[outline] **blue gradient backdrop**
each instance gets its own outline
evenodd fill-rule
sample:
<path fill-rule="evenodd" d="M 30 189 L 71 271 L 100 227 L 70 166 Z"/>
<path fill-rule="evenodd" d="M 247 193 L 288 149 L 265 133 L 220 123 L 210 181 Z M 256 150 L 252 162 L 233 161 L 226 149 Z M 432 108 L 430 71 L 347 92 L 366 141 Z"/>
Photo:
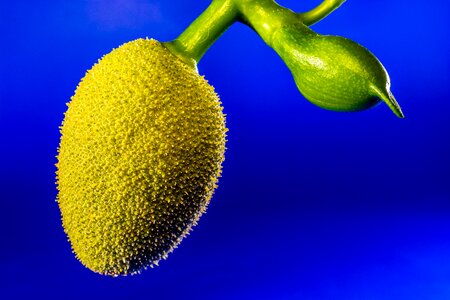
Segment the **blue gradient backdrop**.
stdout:
<path fill-rule="evenodd" d="M 418 1 L 349 1 L 336 12 L 312 28 L 321 33 L 346 36 L 368 47 L 383 63 L 391 75 L 393 92 L 403 107 L 407 119 L 397 119 L 384 105 L 359 113 L 336 113 L 315 108 L 299 94 L 288 70 L 277 55 L 247 27 L 237 24 L 224 34 L 200 62 L 199 69 L 216 88 L 223 102 L 230 131 L 223 176 L 207 212 L 193 232 L 167 260 L 138 276 L 113 279 L 97 275 L 86 269 L 74 258 L 61 226 L 54 182 L 55 158 L 63 112 L 79 80 L 98 58 L 124 42 L 146 36 L 166 41 L 174 38 L 208 5 L 209 1 L 140 1 L 136 0 L 58 1 L 6 1 L 0 1 L 0 171 L 0 299 L 216 299 L 450 299 L 450 46 L 450 4 L 443 0 Z M 298 11 L 310 9 L 320 1 L 281 0 L 281 4 Z"/>

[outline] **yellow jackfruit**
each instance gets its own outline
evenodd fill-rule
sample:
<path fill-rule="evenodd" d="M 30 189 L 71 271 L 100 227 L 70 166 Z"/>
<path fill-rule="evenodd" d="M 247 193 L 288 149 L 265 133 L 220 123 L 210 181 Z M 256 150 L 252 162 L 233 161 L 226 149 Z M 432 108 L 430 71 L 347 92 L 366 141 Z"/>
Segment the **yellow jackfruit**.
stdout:
<path fill-rule="evenodd" d="M 105 56 L 86 73 L 70 102 L 61 129 L 61 139 L 58 156 L 57 169 L 58 202 L 61 212 L 63 226 L 77 258 L 87 267 L 96 272 L 113 276 L 137 273 L 144 268 L 155 265 L 177 246 L 206 209 L 217 183 L 224 157 L 226 135 L 225 118 L 220 101 L 212 86 L 191 67 L 185 64 L 160 43 L 149 39 L 140 39 L 124 44 Z"/>

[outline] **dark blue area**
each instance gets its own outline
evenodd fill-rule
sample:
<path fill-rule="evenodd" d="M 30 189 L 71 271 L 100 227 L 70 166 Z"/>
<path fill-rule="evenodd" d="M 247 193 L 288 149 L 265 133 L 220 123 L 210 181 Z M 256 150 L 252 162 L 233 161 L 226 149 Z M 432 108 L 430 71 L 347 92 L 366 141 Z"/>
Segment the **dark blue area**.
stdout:
<path fill-rule="evenodd" d="M 397 119 L 384 105 L 359 113 L 339 113 L 322 110 L 310 104 L 299 94 L 288 70 L 277 56 L 247 27 L 236 24 L 211 48 L 199 65 L 199 70 L 216 88 L 222 99 L 230 129 L 223 175 L 207 213 L 189 237 L 160 266 L 133 277 L 109 278 L 95 274 L 83 267 L 73 256 L 61 226 L 54 182 L 56 148 L 59 141 L 59 126 L 68 102 L 84 72 L 103 55 L 124 42 L 146 36 L 163 41 L 173 39 L 208 5 L 209 1 L 98 0 L 92 1 L 0 1 L 0 214 L 0 299 L 128 299 L 135 296 L 153 299 L 450 299 L 450 88 L 450 4 L 444 0 L 418 1 L 348 1 L 337 11 L 312 28 L 321 33 L 346 36 L 369 48 L 383 63 L 390 73 L 393 91 L 404 110 L 407 119 Z M 320 1 L 282 0 L 281 4 L 296 10 L 308 10 Z"/>

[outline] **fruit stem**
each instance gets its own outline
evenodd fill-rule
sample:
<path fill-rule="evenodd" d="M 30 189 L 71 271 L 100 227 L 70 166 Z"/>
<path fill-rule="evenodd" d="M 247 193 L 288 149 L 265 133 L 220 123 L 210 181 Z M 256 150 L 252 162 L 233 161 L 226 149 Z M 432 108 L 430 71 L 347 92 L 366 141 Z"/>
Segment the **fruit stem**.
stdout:
<path fill-rule="evenodd" d="M 277 29 L 288 24 L 297 23 L 301 23 L 302 21 L 297 13 L 281 6 L 272 0 L 236 0 L 235 2 L 239 12 L 239 21 L 251 27 L 271 48 L 272 46 L 272 36 Z"/>
<path fill-rule="evenodd" d="M 305 25 L 309 26 L 313 24 L 318 22 L 327 16 L 332 12 L 342 5 L 346 0 L 325 0 L 319 5 L 313 9 L 309 11 L 304 13 L 300 13 L 299 15 Z"/>
<path fill-rule="evenodd" d="M 163 44 L 168 48 L 176 55 L 191 66 L 195 67 L 205 53 L 209 48 L 234 22 L 239 21 L 251 27 L 263 38 L 265 42 L 271 45 L 271 37 L 275 29 L 289 21 L 296 23 L 303 23 L 306 25 L 314 24 L 324 18 L 342 4 L 346 0 L 325 0 L 315 8 L 307 12 L 298 14 L 277 4 L 274 0 L 213 0 L 209 7 L 175 40 Z"/>
<path fill-rule="evenodd" d="M 234 4 L 235 0 L 213 0 L 209 7 L 176 39 L 163 44 L 173 53 L 190 65 L 196 67 L 196 65 L 208 49 L 237 19 L 238 12 Z"/>
<path fill-rule="evenodd" d="M 251 27 L 269 46 L 273 48 L 273 41 L 274 33 L 280 28 L 284 26 L 297 26 L 297 28 L 304 28 L 318 22 L 323 19 L 343 4 L 347 0 L 323 0 L 323 2 L 311 10 L 303 13 L 296 13 L 278 4 L 273 0 L 213 0 L 207 9 L 176 39 L 172 41 L 163 43 L 168 49 L 186 63 L 197 70 L 197 64 L 210 47 L 234 22 L 239 21 Z M 404 116 L 399 105 L 388 88 L 385 92 L 374 89 L 375 95 L 382 99 L 398 117 L 403 118 Z"/>
<path fill-rule="evenodd" d="M 323 19 L 340 6 L 346 0 L 325 0 L 319 5 L 310 11 L 302 13 L 296 13 L 278 4 L 273 0 L 234 0 L 235 4 L 239 12 L 239 20 L 254 29 L 268 45 L 272 47 L 272 36 L 275 31 L 282 26 L 300 24 L 308 26 L 318 22 Z"/>

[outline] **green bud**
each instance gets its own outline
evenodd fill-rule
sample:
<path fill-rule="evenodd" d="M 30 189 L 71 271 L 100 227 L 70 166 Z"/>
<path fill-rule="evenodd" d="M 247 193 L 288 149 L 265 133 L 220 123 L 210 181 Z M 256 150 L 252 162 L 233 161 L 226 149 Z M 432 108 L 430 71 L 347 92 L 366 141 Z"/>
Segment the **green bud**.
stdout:
<path fill-rule="evenodd" d="M 338 111 L 360 111 L 374 106 L 383 100 L 399 118 L 404 117 L 400 107 L 390 91 L 390 79 L 385 69 L 378 59 L 364 47 L 346 38 L 334 36 L 319 35 L 304 25 L 298 24 L 290 26 L 282 27 L 275 32 L 271 42 L 272 46 L 285 62 L 293 74 L 296 84 L 300 91 L 309 101 L 318 106 L 326 109 Z"/>

